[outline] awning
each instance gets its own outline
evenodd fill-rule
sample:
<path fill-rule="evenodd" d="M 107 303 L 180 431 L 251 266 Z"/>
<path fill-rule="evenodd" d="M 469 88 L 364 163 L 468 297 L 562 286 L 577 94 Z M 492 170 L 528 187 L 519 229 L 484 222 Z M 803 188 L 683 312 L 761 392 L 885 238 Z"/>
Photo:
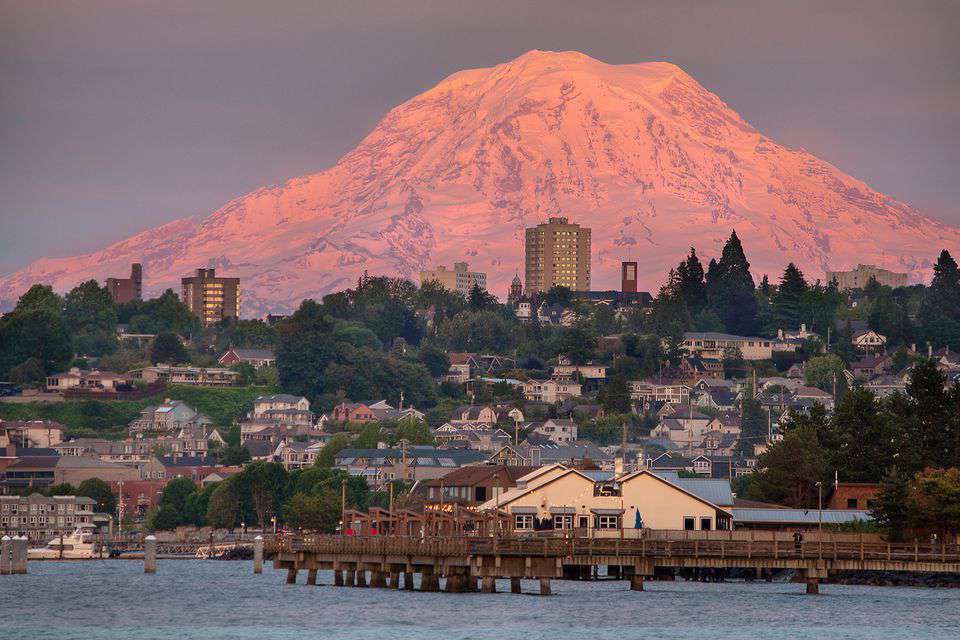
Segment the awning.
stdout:
<path fill-rule="evenodd" d="M 516 514 L 531 514 L 535 515 L 538 511 L 536 507 L 528 506 L 516 506 L 511 508 L 511 513 Z"/>
<path fill-rule="evenodd" d="M 596 515 L 620 515 L 624 513 L 624 509 L 595 508 L 590 511 Z"/>
<path fill-rule="evenodd" d="M 576 515 L 576 507 L 550 507 L 550 513 L 556 515 Z"/>

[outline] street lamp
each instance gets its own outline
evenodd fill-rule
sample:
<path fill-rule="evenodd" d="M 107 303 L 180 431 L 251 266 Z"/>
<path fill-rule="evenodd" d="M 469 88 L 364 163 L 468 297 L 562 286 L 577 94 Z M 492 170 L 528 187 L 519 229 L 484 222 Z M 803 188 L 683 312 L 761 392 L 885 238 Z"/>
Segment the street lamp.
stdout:
<path fill-rule="evenodd" d="M 822 482 L 817 480 L 816 485 L 818 489 L 818 557 L 822 558 Z"/>

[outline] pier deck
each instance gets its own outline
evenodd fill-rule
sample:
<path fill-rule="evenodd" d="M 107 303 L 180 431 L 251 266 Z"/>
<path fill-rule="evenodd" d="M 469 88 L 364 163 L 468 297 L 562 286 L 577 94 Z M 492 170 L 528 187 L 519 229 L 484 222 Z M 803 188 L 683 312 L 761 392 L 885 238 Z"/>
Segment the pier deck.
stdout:
<path fill-rule="evenodd" d="M 644 578 L 652 576 L 659 567 L 715 570 L 736 568 L 757 570 L 794 569 L 804 573 L 809 594 L 818 592 L 818 583 L 833 571 L 899 571 L 960 573 L 960 544 L 885 543 L 827 536 L 798 544 L 782 540 L 702 539 L 653 539 L 528 537 L 503 539 L 471 537 L 417 538 L 397 536 L 358 537 L 329 535 L 288 538 L 271 543 L 268 548 L 274 555 L 274 567 L 288 570 L 287 581 L 295 583 L 299 570 L 308 570 L 308 583 L 316 581 L 316 570 L 334 570 L 337 584 L 366 585 L 366 572 L 371 572 L 370 585 L 398 588 L 401 573 L 412 586 L 412 574 L 420 573 L 422 590 L 439 590 L 439 577 L 446 577 L 448 591 L 474 590 L 477 580 L 483 580 L 483 590 L 491 590 L 495 578 L 540 579 L 541 592 L 549 593 L 549 579 L 580 578 L 601 566 L 631 581 L 631 588 L 642 591 Z"/>

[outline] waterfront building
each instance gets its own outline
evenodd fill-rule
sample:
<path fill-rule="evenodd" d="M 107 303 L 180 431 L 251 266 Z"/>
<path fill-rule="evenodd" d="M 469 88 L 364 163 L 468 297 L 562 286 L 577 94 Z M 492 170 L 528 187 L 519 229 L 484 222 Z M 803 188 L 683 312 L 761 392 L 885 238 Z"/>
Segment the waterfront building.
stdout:
<path fill-rule="evenodd" d="M 550 217 L 548 222 L 526 229 L 525 246 L 525 289 L 528 296 L 548 291 L 555 286 L 563 286 L 576 291 L 589 291 L 591 280 L 590 270 L 591 252 L 591 230 L 574 223 L 569 223 L 566 217 Z"/>
<path fill-rule="evenodd" d="M 142 282 L 143 278 L 142 265 L 138 263 L 131 264 L 131 274 L 129 278 L 107 278 L 106 283 L 106 287 L 114 301 L 118 304 L 142 300 Z"/>
<path fill-rule="evenodd" d="M 182 286 L 181 299 L 190 311 L 199 318 L 204 326 L 211 325 L 228 318 L 239 318 L 241 305 L 240 284 L 240 278 L 233 278 L 217 277 L 214 268 L 207 269 L 196 269 L 193 276 L 184 277 L 181 282 Z"/>
<path fill-rule="evenodd" d="M 908 282 L 908 274 L 890 271 L 873 265 L 858 264 L 856 268 L 846 271 L 826 271 L 827 282 L 837 281 L 838 289 L 842 291 L 865 288 L 871 278 L 875 279 L 879 284 L 893 288 L 907 286 Z"/>
<path fill-rule="evenodd" d="M 0 536 L 25 536 L 33 543 L 45 543 L 61 535 L 69 535 L 79 526 L 93 526 L 93 519 L 96 502 L 91 498 L 84 496 L 60 496 L 46 497 L 36 493 L 28 496 L 0 495 Z"/>
<path fill-rule="evenodd" d="M 452 271 L 441 265 L 432 270 L 425 270 L 420 272 L 420 280 L 421 286 L 428 282 L 436 282 L 451 291 L 455 291 L 467 295 L 476 286 L 482 290 L 486 290 L 486 273 L 469 271 L 467 262 L 456 262 Z"/>

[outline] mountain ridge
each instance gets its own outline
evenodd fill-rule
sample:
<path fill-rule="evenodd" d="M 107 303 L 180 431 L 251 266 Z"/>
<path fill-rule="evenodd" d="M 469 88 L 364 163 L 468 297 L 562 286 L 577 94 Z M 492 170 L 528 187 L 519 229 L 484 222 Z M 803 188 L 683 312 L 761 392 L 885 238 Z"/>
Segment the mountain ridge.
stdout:
<path fill-rule="evenodd" d="M 914 282 L 927 277 L 938 250 L 960 248 L 960 232 L 876 191 L 802 149 L 790 149 L 765 136 L 683 70 L 667 61 L 612 66 L 577 52 L 530 52 L 499 66 L 454 72 L 431 88 L 390 110 L 373 130 L 331 168 L 237 196 L 204 219 L 181 218 L 83 256 L 39 260 L 0 280 L 0 299 L 9 303 L 36 281 L 67 289 L 84 279 L 126 274 L 130 262 L 143 262 L 148 293 L 157 293 L 198 267 L 213 266 L 244 281 L 244 314 L 289 311 L 301 300 L 352 285 L 363 271 L 414 278 L 420 269 L 463 260 L 487 274 L 492 291 L 502 297 L 513 275 L 523 269 L 523 229 L 560 214 L 593 229 L 593 287 L 600 289 L 617 287 L 620 259 L 637 259 L 641 283 L 653 290 L 692 244 L 706 257 L 716 254 L 733 228 L 741 236 L 756 278 L 765 273 L 775 280 L 787 262 L 795 262 L 813 280 L 825 271 L 867 262 L 910 273 Z"/>

